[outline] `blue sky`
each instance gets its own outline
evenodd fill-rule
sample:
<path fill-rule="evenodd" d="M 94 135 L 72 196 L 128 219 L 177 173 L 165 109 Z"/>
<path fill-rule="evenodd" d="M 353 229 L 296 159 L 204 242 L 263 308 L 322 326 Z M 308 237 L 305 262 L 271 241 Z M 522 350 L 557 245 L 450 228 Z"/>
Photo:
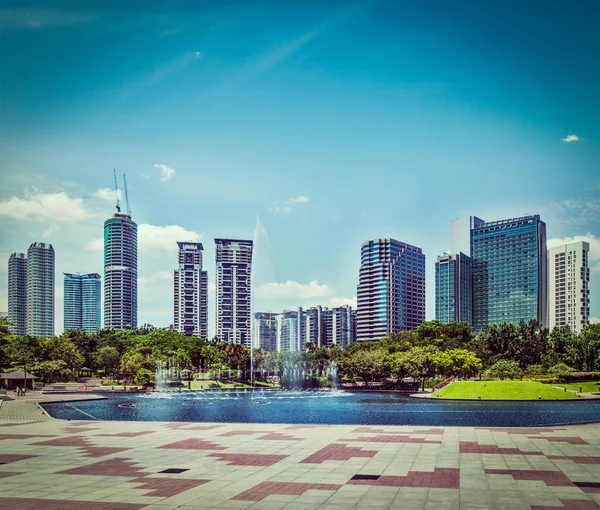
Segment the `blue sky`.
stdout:
<path fill-rule="evenodd" d="M 258 237 L 255 262 L 255 310 L 351 302 L 355 299 L 361 241 L 378 237 L 392 237 L 422 247 L 427 257 L 428 318 L 433 318 L 433 267 L 436 256 L 449 249 L 450 220 L 471 213 L 488 220 L 538 213 L 547 222 L 549 239 L 584 237 L 592 243 L 591 316 L 600 318 L 600 6 L 592 0 L 571 5 L 562 1 L 440 2 L 329 1 L 247 2 L 145 2 L 143 7 L 122 8 L 119 2 L 61 2 L 20 2 L 0 8 L 0 256 L 5 262 L 12 251 L 25 251 L 32 241 L 52 241 L 57 253 L 57 275 L 65 271 L 102 272 L 102 223 L 115 210 L 111 200 L 112 168 L 127 175 L 134 220 L 140 224 L 140 283 L 139 320 L 161 326 L 172 323 L 172 274 L 176 261 L 176 241 L 202 239 L 210 277 L 214 280 L 214 237 Z M 0 266 L 0 311 L 6 310 L 6 263 Z M 57 331 L 62 330 L 62 280 L 57 277 Z M 214 303 L 210 304 L 210 327 L 214 327 Z"/>

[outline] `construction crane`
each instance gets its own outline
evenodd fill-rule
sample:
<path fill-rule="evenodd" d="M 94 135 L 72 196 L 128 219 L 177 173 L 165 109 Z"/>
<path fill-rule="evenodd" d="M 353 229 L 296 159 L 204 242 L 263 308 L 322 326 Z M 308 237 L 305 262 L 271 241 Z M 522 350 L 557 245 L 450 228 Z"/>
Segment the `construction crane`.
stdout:
<path fill-rule="evenodd" d="M 116 206 L 117 212 L 121 212 L 120 204 L 119 199 L 119 193 L 117 181 L 116 170 L 117 169 L 113 169 L 114 175 L 114 184 L 116 199 Z"/>
<path fill-rule="evenodd" d="M 126 203 L 127 214 L 130 218 L 131 216 L 131 212 L 129 200 L 128 196 L 128 192 L 126 179 L 126 175 L 124 174 L 123 173 L 124 187 Z"/>

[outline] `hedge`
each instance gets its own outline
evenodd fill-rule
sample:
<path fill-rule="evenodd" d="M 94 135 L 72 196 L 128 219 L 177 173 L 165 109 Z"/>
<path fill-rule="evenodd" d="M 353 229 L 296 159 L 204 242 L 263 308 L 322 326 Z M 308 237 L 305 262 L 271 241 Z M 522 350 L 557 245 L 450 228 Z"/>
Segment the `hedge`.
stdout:
<path fill-rule="evenodd" d="M 572 372 L 562 375 L 561 379 L 565 382 L 592 381 L 596 380 L 600 381 L 600 372 Z"/>

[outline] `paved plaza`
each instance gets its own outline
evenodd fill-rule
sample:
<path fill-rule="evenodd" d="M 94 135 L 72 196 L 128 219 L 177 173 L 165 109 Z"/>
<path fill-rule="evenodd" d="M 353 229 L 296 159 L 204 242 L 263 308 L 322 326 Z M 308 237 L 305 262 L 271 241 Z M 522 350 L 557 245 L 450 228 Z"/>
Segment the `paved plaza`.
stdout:
<path fill-rule="evenodd" d="M 28 416 L 23 408 L 10 414 L 6 409 L 15 405 L 28 406 L 33 416 L 39 416 L 31 404 L 12 402 L 4 404 L 4 419 L 0 419 L 0 509 L 111 509 L 115 510 L 192 508 L 309 510 L 314 509 L 520 509 L 600 509 L 600 425 L 514 429 L 376 426 L 328 426 L 216 423 L 114 422 L 13 419 Z"/>

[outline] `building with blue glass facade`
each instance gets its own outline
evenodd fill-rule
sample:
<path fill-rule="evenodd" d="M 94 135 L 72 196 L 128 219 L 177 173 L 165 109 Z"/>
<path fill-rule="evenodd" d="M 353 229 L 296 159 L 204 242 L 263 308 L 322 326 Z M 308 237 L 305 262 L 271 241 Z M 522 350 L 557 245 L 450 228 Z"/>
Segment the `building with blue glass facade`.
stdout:
<path fill-rule="evenodd" d="M 547 284 L 548 280 L 546 238 L 546 226 L 539 215 L 483 223 L 474 227 L 471 232 L 471 248 L 473 279 L 473 325 L 476 331 L 480 331 L 489 324 L 498 324 L 504 322 L 517 323 L 521 320 L 536 319 L 545 325 L 547 321 Z"/>
<path fill-rule="evenodd" d="M 443 323 L 448 323 L 457 321 L 466 322 L 472 325 L 472 263 L 471 258 L 463 253 L 456 254 L 446 254 L 437 258 L 435 266 L 435 319 Z"/>
<path fill-rule="evenodd" d="M 64 329 L 82 329 L 90 333 L 100 330 L 101 326 L 101 278 L 100 274 L 94 273 L 85 274 L 73 273 L 64 273 Z"/>
<path fill-rule="evenodd" d="M 425 256 L 420 248 L 389 238 L 365 241 L 361 247 L 361 262 L 357 292 L 356 337 L 358 341 L 381 339 L 389 333 L 416 328 L 425 320 Z"/>

